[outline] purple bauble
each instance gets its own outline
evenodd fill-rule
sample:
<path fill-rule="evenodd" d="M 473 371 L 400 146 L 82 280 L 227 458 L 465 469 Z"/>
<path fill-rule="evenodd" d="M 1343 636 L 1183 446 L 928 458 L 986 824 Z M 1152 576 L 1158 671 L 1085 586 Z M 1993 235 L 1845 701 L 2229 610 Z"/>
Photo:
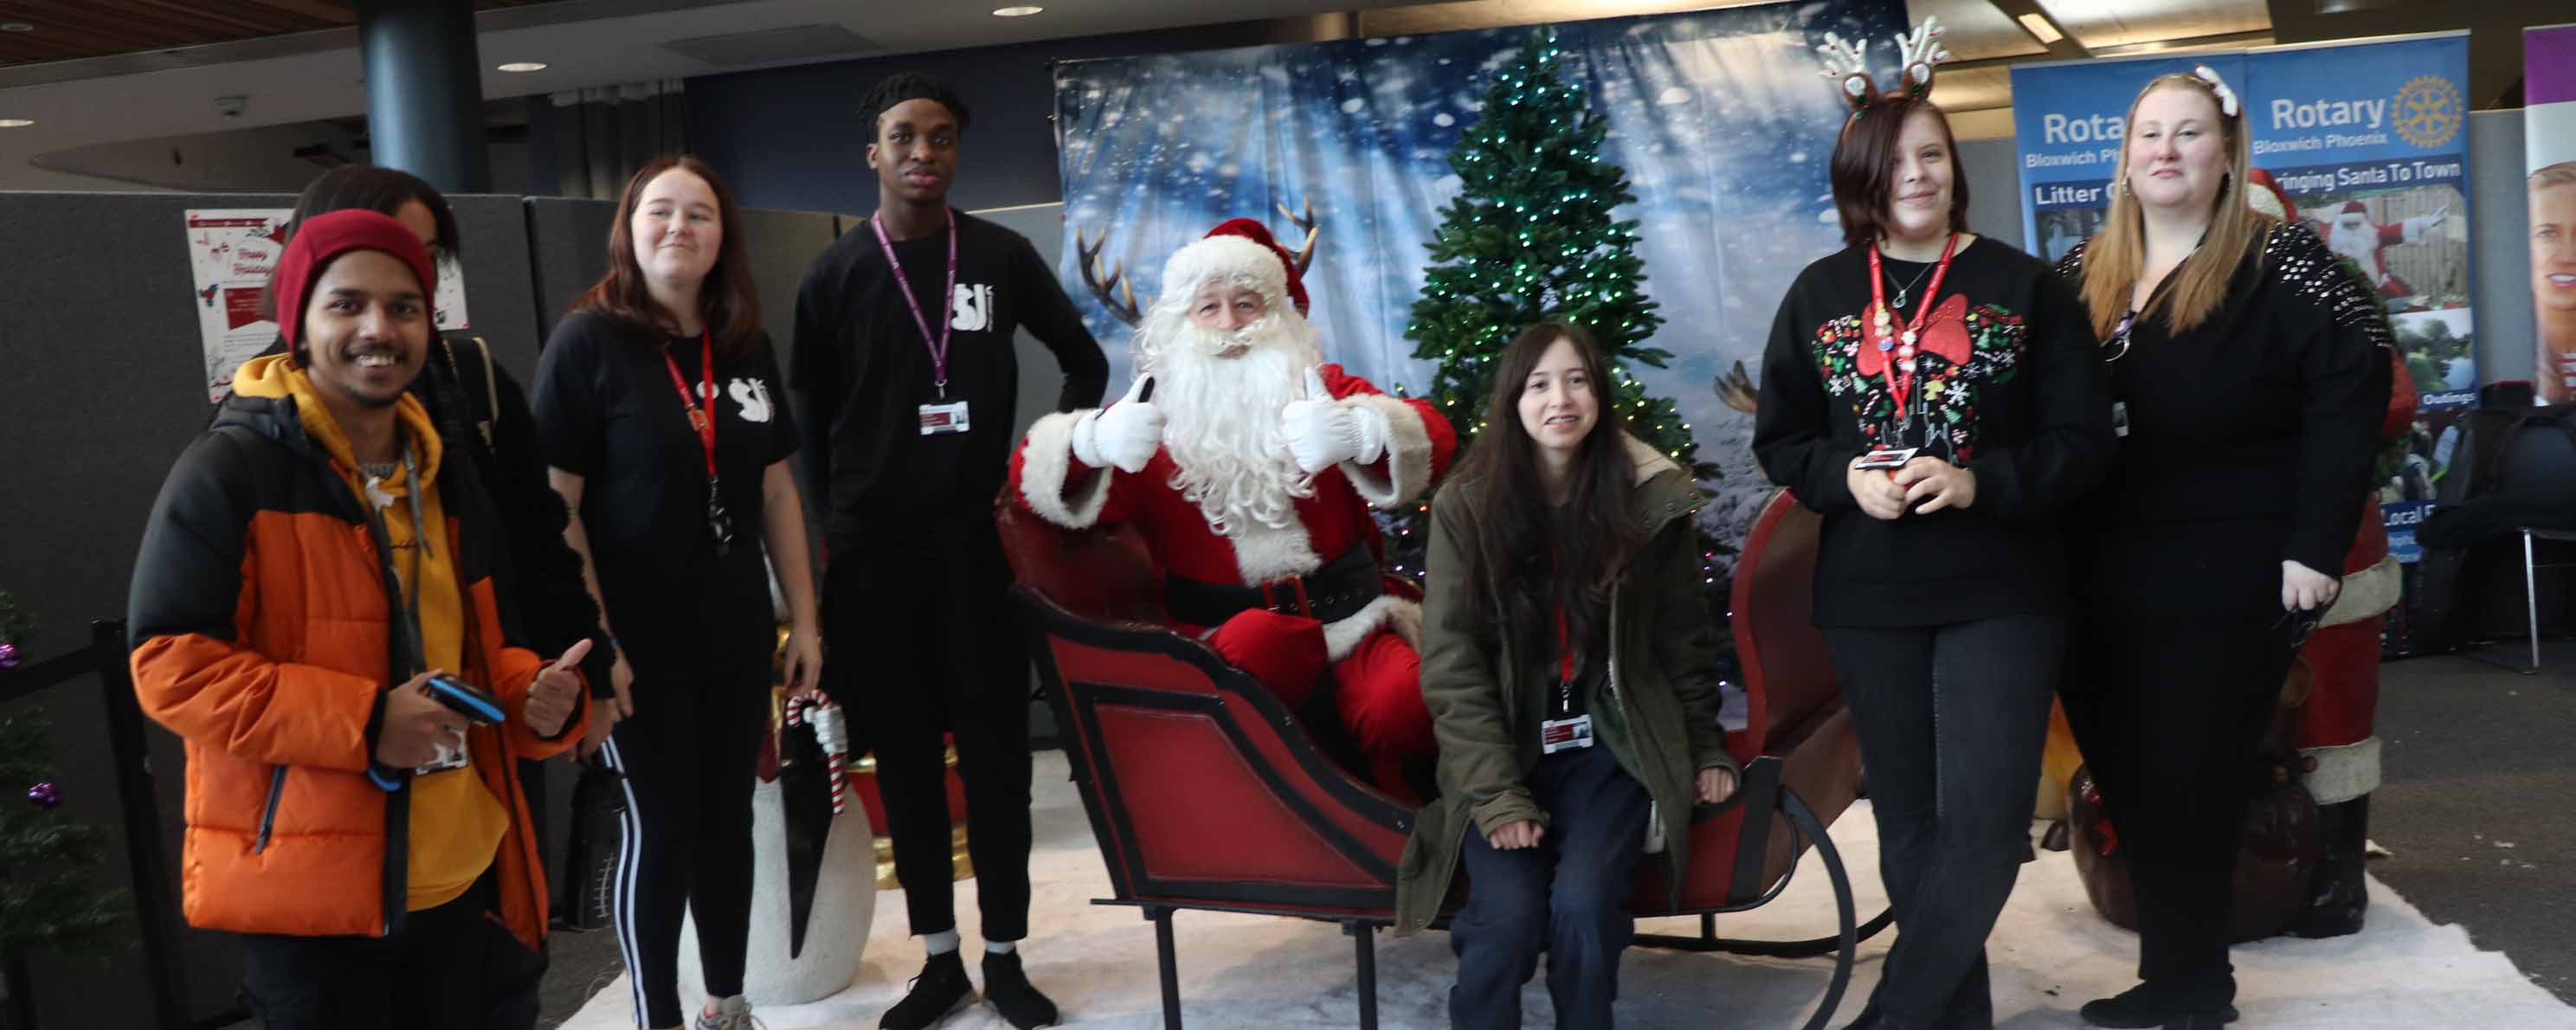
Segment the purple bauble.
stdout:
<path fill-rule="evenodd" d="M 0 642 L 0 669 L 10 669 L 18 666 L 19 656 L 17 648 L 10 643 Z"/>
<path fill-rule="evenodd" d="M 56 784 L 50 781 L 36 783 L 28 789 L 26 795 L 30 803 L 41 809 L 52 809 L 60 803 L 60 793 Z"/>

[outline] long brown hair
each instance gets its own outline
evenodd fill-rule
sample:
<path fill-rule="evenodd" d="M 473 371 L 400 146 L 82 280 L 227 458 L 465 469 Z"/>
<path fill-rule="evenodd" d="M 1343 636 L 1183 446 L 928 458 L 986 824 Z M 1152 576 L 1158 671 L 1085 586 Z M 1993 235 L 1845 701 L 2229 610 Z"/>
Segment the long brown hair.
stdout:
<path fill-rule="evenodd" d="M 610 231 L 607 272 L 574 303 L 574 310 L 588 311 L 670 335 L 678 334 L 678 322 L 653 299 L 635 254 L 631 222 L 650 183 L 666 171 L 683 170 L 705 181 L 718 202 L 721 237 L 716 258 L 699 293 L 700 319 L 711 333 L 715 350 L 724 358 L 738 358 L 753 352 L 763 328 L 757 295 L 743 240 L 743 225 L 735 197 L 709 164 L 692 155 L 660 156 L 643 167 L 626 186 Z"/>
<path fill-rule="evenodd" d="M 2251 209 L 2242 197 L 2250 162 L 2250 144 L 2242 106 L 2237 115 L 2227 116 L 2212 85 L 2190 73 L 2171 73 L 2153 79 L 2133 99 L 2123 125 L 2133 127 L 2138 106 L 2150 94 L 2165 87 L 2188 88 L 2209 101 L 2218 119 L 2229 153 L 2229 171 L 2213 203 L 2217 206 L 2202 244 L 2171 273 L 2170 288 L 2162 291 L 2140 317 L 2162 313 L 2168 332 L 2181 333 L 2198 325 L 2217 310 L 2242 259 L 2277 221 Z M 2143 216 L 2134 194 L 2127 188 L 2130 149 L 2125 131 L 2113 180 L 2113 197 L 2103 229 L 2085 245 L 2081 292 L 2097 338 L 2110 338 L 2130 309 L 2145 262 Z"/>
<path fill-rule="evenodd" d="M 1552 640 L 1555 605 L 1563 600 L 1570 640 L 1587 641 L 1606 618 L 1609 601 L 1627 560 L 1643 542 L 1634 510 L 1634 473 L 1618 408 L 1619 396 L 1601 349 L 1589 333 L 1572 324 L 1550 321 L 1531 325 L 1516 336 L 1502 353 L 1481 432 L 1451 475 L 1449 489 L 1469 490 L 1469 528 L 1463 547 L 1468 608 L 1479 625 L 1509 632 L 1515 640 Z M 1567 474 L 1567 501 L 1561 510 L 1548 504 L 1535 444 L 1521 422 L 1518 406 L 1530 376 L 1547 351 L 1560 339 L 1574 343 L 1596 405 L 1598 420 L 1578 447 Z"/>
<path fill-rule="evenodd" d="M 1830 160 L 1829 175 L 1833 197 L 1847 246 L 1864 247 L 1879 240 L 1886 233 L 1893 182 L 1892 166 L 1906 121 L 1918 112 L 1930 114 L 1940 125 L 1952 173 L 1948 219 L 1951 232 L 1968 233 L 1969 186 L 1947 114 L 1929 99 L 1900 93 L 1878 97 L 1845 121 Z"/>

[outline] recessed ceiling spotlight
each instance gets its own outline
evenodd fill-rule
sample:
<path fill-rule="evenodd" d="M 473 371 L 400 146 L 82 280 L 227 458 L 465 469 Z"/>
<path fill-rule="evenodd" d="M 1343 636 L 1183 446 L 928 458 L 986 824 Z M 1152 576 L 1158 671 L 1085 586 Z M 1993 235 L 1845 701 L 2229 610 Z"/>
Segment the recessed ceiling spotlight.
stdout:
<path fill-rule="evenodd" d="M 11 128 L 31 126 L 36 123 L 32 119 L 17 118 L 0 118 L 0 128 Z"/>
<path fill-rule="evenodd" d="M 1041 13 L 1045 8 L 1035 5 L 1016 5 L 996 9 L 992 12 L 994 16 L 1010 18 L 1015 17 L 1023 17 Z"/>
<path fill-rule="evenodd" d="M 496 66 L 498 71 L 509 73 L 526 73 L 540 71 L 550 67 L 545 62 L 522 61 L 505 63 Z"/>
<path fill-rule="evenodd" d="M 24 22 L 13 21 L 9 22 L 0 22 L 0 32 L 21 33 L 30 33 L 36 31 L 36 25 Z"/>

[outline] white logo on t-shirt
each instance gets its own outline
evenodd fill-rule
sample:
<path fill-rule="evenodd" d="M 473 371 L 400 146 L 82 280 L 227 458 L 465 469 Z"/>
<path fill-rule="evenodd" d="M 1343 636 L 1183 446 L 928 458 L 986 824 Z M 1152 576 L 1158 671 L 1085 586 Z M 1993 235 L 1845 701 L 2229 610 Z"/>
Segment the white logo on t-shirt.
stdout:
<path fill-rule="evenodd" d="M 953 295 L 953 307 L 952 328 L 959 330 L 980 331 L 988 329 L 992 323 L 993 288 L 989 285 L 971 284 L 958 284 Z"/>
<path fill-rule="evenodd" d="M 731 381 L 727 391 L 735 401 L 741 418 L 745 421 L 755 423 L 765 423 L 771 420 L 772 403 L 764 381 L 756 378 L 738 378 Z"/>

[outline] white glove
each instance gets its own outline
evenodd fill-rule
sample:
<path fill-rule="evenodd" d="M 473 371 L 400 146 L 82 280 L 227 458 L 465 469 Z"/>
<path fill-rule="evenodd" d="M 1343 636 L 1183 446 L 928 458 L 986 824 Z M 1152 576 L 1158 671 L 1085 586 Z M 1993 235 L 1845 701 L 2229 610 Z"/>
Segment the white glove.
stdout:
<path fill-rule="evenodd" d="M 1306 397 L 1283 406 L 1283 433 L 1292 457 L 1302 472 L 1312 475 L 1345 461 L 1370 464 L 1382 457 L 1389 429 L 1384 415 L 1374 410 L 1333 399 L 1318 370 L 1310 367 L 1306 373 Z"/>
<path fill-rule="evenodd" d="M 1074 457 L 1088 467 L 1114 467 L 1131 475 L 1142 471 L 1160 446 L 1166 418 L 1145 396 L 1150 393 L 1151 376 L 1137 378 L 1121 400 L 1104 409 L 1095 410 L 1080 416 L 1072 430 L 1071 440 Z"/>

